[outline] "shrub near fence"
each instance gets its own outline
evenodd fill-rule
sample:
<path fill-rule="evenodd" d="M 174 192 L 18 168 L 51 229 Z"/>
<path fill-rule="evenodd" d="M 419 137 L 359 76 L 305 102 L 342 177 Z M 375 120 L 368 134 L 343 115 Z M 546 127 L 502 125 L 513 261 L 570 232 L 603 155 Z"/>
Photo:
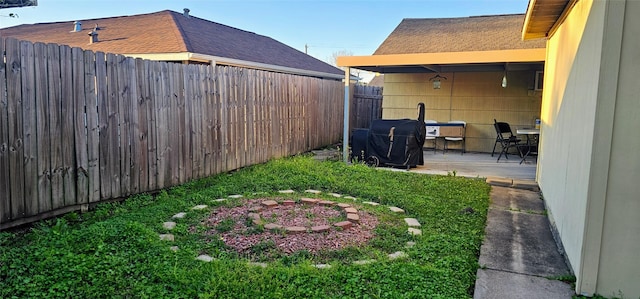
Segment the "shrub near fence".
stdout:
<path fill-rule="evenodd" d="M 188 65 L 144 60 L 51 44 L 34 43 L 0 38 L 0 53 L 5 52 L 4 59 L 0 59 L 0 229 L 9 227 L 84 208 L 89 204 L 177 185 L 187 181 L 302 152 L 337 142 L 341 139 L 343 111 L 343 84 L 337 81 L 232 67 L 201 65 Z"/>

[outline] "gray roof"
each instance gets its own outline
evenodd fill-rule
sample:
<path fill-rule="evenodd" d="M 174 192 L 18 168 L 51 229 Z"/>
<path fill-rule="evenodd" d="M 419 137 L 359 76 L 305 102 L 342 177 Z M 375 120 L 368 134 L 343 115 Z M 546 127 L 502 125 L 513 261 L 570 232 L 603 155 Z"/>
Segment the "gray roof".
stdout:
<path fill-rule="evenodd" d="M 21 25 L 0 30 L 0 36 L 38 42 L 63 44 L 90 50 L 121 54 L 141 54 L 189 52 L 278 66 L 339 75 L 344 75 L 343 71 L 335 67 L 269 37 L 246 31 L 192 16 L 187 17 L 181 13 L 167 10 L 147 14 L 82 20 L 83 29 L 81 32 L 71 32 L 75 21 Z M 99 42 L 90 44 L 88 34 L 94 27 L 96 23 L 99 27 Z"/>
<path fill-rule="evenodd" d="M 420 19 L 410 18 L 404 19 L 378 48 L 373 55 L 431 53 L 480 51 L 545 48 L 547 40 L 541 39 L 522 41 L 521 34 L 525 14 L 514 14 L 512 15 L 498 15 L 452 18 L 430 18 Z"/>

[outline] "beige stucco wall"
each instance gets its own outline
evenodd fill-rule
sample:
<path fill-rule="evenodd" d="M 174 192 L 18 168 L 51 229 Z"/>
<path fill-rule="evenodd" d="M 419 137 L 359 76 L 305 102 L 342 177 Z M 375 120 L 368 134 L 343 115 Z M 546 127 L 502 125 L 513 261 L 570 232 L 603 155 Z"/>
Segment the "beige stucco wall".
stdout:
<path fill-rule="evenodd" d="M 585 295 L 599 294 L 611 297 L 640 298 L 640 261 L 637 256 L 640 251 L 640 203 L 638 178 L 640 174 L 640 141 L 635 137 L 640 126 L 640 103 L 639 98 L 640 58 L 637 51 L 640 47 L 640 22 L 636 16 L 640 13 L 640 1 L 602 1 L 584 0 L 578 1 L 560 28 L 549 38 L 547 60 L 545 67 L 545 88 L 543 93 L 541 149 L 538 166 L 538 181 L 549 210 L 549 216 L 556 226 L 570 262 L 577 278 L 576 291 Z"/>
<path fill-rule="evenodd" d="M 439 74 L 447 79 L 441 81 L 441 89 L 434 89 L 431 79 L 435 74 L 385 74 L 383 96 L 383 119 L 417 118 L 417 103 L 425 102 L 426 112 L 426 119 L 431 119 L 440 122 L 446 122 L 452 120 L 462 120 L 467 122 L 466 139 L 466 151 L 488 152 L 492 151 L 496 135 L 493 125 L 494 120 L 510 122 L 514 133 L 517 128 L 534 127 L 534 120 L 540 116 L 541 98 L 541 91 L 534 91 L 535 71 L 516 71 L 507 73 L 508 83 L 506 88 L 501 87 L 503 72 L 491 72 L 473 73 L 469 72 L 447 73 Z"/>

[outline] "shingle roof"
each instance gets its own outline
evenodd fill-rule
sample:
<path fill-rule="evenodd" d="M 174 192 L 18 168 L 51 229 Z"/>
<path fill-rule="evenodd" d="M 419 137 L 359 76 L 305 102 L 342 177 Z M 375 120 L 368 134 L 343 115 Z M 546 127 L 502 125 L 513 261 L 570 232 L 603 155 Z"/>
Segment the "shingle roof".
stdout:
<path fill-rule="evenodd" d="M 542 39 L 522 41 L 521 36 L 521 31 L 524 20 L 524 14 L 516 14 L 514 15 L 500 15 L 454 18 L 446 18 L 404 19 L 378 48 L 373 55 L 457 52 L 501 50 L 545 48 L 546 41 Z"/>
<path fill-rule="evenodd" d="M 154 13 L 87 20 L 80 20 L 84 29 L 80 32 L 73 32 L 73 22 L 40 23 L 0 29 L 0 37 L 10 37 L 37 42 L 64 44 L 91 50 L 122 54 L 180 53 L 188 52 L 235 59 L 252 62 L 340 75 L 345 73 L 341 70 L 271 38 L 192 16 L 188 17 L 173 11 L 166 10 Z M 98 43 L 90 44 L 88 35 L 97 23 L 100 28 Z"/>

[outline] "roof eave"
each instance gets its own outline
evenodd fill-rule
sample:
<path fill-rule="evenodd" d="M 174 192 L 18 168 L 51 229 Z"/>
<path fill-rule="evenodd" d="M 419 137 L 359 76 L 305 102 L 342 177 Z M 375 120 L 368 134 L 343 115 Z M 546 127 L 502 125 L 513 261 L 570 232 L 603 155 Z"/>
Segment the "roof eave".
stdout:
<path fill-rule="evenodd" d="M 233 66 L 242 67 L 260 70 L 291 74 L 315 77 L 338 80 L 344 80 L 344 74 L 337 74 L 314 71 L 267 64 L 248 61 L 222 57 L 196 53 L 186 52 L 181 52 L 179 53 L 163 53 L 141 54 L 124 54 L 122 55 L 133 57 L 153 60 L 166 61 L 192 61 L 203 62 L 213 64 Z"/>
<path fill-rule="evenodd" d="M 522 39 L 527 40 L 547 37 L 553 34 L 558 25 L 563 21 L 570 10 L 578 0 L 530 0 L 528 4 L 527 11 L 525 15 L 525 19 L 522 30 Z"/>
<path fill-rule="evenodd" d="M 396 54 L 382 55 L 360 56 L 341 56 L 337 58 L 337 65 L 341 67 L 353 67 L 355 68 L 367 66 L 397 66 L 420 65 L 463 64 L 496 63 L 523 62 L 545 62 L 545 48 L 537 48 L 535 49 L 520 49 L 504 50 L 482 51 L 456 52 L 434 53 Z"/>

